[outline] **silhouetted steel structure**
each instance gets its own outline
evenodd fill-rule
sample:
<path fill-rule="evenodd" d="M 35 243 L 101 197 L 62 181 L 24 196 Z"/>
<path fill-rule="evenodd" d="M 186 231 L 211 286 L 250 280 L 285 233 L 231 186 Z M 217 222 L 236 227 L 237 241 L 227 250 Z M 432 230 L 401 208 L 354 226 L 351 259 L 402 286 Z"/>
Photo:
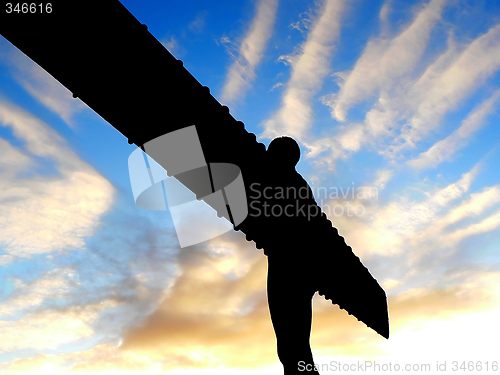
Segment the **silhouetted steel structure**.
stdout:
<path fill-rule="evenodd" d="M 246 131 L 243 123 L 234 119 L 227 106 L 222 106 L 210 93 L 209 88 L 202 86 L 164 46 L 117 0 L 95 1 L 68 1 L 52 2 L 52 14 L 5 14 L 0 24 L 0 33 L 13 44 L 65 86 L 123 135 L 130 142 L 139 146 L 163 134 L 192 125 L 196 126 L 207 162 L 219 162 L 232 163 L 240 167 L 247 190 L 251 184 L 256 183 L 266 186 L 266 146 L 256 141 L 255 135 Z M 296 244 L 313 248 L 330 247 L 321 251 L 313 249 L 318 257 L 317 271 L 321 279 L 320 293 L 385 337 L 389 337 L 389 325 L 385 292 L 362 264 L 324 214 L 304 224 L 304 229 L 312 237 Z M 240 230 L 259 247 L 271 252 L 279 243 L 268 230 L 266 221 L 249 215 L 235 230 Z M 248 205 L 253 201 L 248 194 Z"/>

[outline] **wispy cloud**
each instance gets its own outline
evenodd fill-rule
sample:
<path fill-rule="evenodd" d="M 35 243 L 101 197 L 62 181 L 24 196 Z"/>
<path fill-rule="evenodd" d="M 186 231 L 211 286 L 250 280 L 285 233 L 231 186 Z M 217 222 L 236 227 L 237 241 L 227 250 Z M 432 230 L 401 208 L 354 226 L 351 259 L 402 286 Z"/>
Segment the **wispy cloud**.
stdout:
<path fill-rule="evenodd" d="M 373 183 L 373 185 L 380 189 L 384 189 L 387 183 L 392 178 L 394 170 L 378 170 L 376 174 L 376 179 Z"/>
<path fill-rule="evenodd" d="M 391 99 L 395 89 L 406 85 L 411 78 L 410 74 L 420 60 L 428 44 L 431 31 L 439 20 L 446 0 L 432 0 L 420 11 L 410 25 L 394 38 L 390 39 L 382 36 L 369 41 L 362 54 L 350 72 L 339 72 L 335 74 L 340 87 L 340 92 L 323 96 L 321 102 L 330 107 L 332 117 L 340 121 L 345 121 L 348 109 L 354 104 L 375 94 L 380 96 L 372 109 L 367 112 L 363 123 L 351 123 L 341 127 L 338 134 L 310 142 L 307 146 L 309 150 L 308 157 L 316 158 L 321 154 L 326 153 L 315 161 L 317 165 L 325 166 L 334 171 L 337 158 L 345 159 L 351 154 L 358 151 L 362 145 L 368 142 L 373 142 L 378 138 L 390 135 L 401 113 L 405 111 L 406 106 L 402 106 L 400 98 Z M 387 22 L 388 4 L 385 3 L 380 13 L 380 20 L 383 30 Z"/>
<path fill-rule="evenodd" d="M 490 214 L 491 209 L 497 207 L 500 202 L 500 186 L 487 187 L 481 192 L 471 194 L 442 215 L 436 215 L 432 221 L 419 231 L 416 231 L 411 237 L 411 246 L 413 250 L 409 257 L 409 262 L 413 265 L 431 252 L 446 249 L 446 253 L 441 254 L 449 258 L 456 250 L 458 244 L 466 238 L 490 231 L 500 227 L 500 212 L 498 209 L 494 212 Z"/>
<path fill-rule="evenodd" d="M 283 84 L 282 82 L 281 82 L 279 82 L 274 85 L 273 86 L 270 91 L 273 91 L 278 88 L 284 85 Z"/>
<path fill-rule="evenodd" d="M 177 370 L 203 369 L 209 373 L 240 374 L 238 368 L 247 367 L 243 373 L 247 373 L 254 366 L 261 366 L 275 362 L 274 338 L 265 300 L 265 292 L 255 293 L 264 289 L 266 268 L 263 260 L 240 259 L 246 250 L 239 251 L 237 263 L 249 263 L 250 267 L 234 279 L 220 277 L 227 273 L 224 264 L 236 254 L 232 251 L 213 248 L 208 252 L 192 251 L 183 259 L 183 267 L 186 273 L 179 281 L 172 294 L 142 327 L 136 327 L 120 346 L 110 344 L 98 345 L 88 350 L 58 353 L 17 359 L 0 367 L 5 374 L 29 374 L 39 372 L 41 368 L 49 368 L 55 373 L 66 371 L 84 371 L 97 374 L 123 370 L 144 373 L 153 373 Z M 477 319 L 484 312 L 481 328 L 494 322 L 498 312 L 498 283 L 500 275 L 496 272 L 479 268 L 458 270 L 445 276 L 445 285 L 437 285 L 436 280 L 389 295 L 392 335 L 391 346 L 399 346 L 409 340 L 428 338 L 428 333 L 422 337 L 417 332 L 439 328 L 445 330 L 467 329 L 470 325 L 461 326 L 463 319 L 472 316 Z M 354 318 L 319 296 L 314 297 L 314 327 L 311 340 L 316 355 L 320 358 L 335 351 L 336 358 L 383 354 L 387 343 L 381 349 L 379 337 Z M 64 318 L 52 314 L 48 318 L 59 318 L 62 326 L 67 328 L 77 311 L 83 313 L 80 321 L 74 321 L 66 336 L 54 331 L 55 325 L 39 317 L 32 322 L 42 323 L 40 330 L 27 336 L 25 329 L 21 333 L 21 338 L 37 338 L 41 334 L 54 334 L 45 346 L 53 348 L 55 343 L 67 343 L 79 335 L 86 337 L 92 330 L 92 323 L 95 319 L 96 305 L 87 309 L 70 309 Z M 456 339 L 453 335 L 443 335 L 438 345 L 450 346 L 450 355 L 456 353 L 453 343 Z M 253 309 L 242 311 L 238 308 L 243 303 L 254 302 Z M 480 337 L 488 340 L 492 331 L 485 329 Z M 250 357 L 238 355 L 242 350 Z M 266 370 L 255 368 L 260 374 Z M 439 350 L 440 355 L 449 354 Z M 20 341 L 14 340 L 11 347 Z M 198 299 L 188 297 L 194 294 Z M 441 275 L 434 274 L 438 280 Z"/>
<path fill-rule="evenodd" d="M 255 71 L 261 60 L 268 40 L 271 35 L 275 19 L 278 6 L 278 0 L 260 0 L 257 7 L 257 11 L 251 26 L 241 44 L 239 50 L 239 54 L 236 60 L 230 67 L 227 75 L 225 84 L 222 90 L 222 102 L 230 102 L 245 95 L 255 77 Z"/>
<path fill-rule="evenodd" d="M 495 104 L 500 96 L 500 90 L 498 90 L 490 98 L 486 100 L 472 111 L 462 123 L 461 126 L 450 135 L 444 139 L 435 143 L 430 149 L 422 153 L 416 158 L 408 161 L 408 164 L 415 168 L 425 168 L 434 167 L 444 161 L 451 161 L 456 152 L 467 145 L 472 134 L 480 129 L 483 125 L 486 117 L 493 112 Z"/>
<path fill-rule="evenodd" d="M 386 270 L 386 276 L 393 288 L 400 289 L 411 285 L 408 278 L 413 278 L 412 284 L 427 280 L 425 275 L 432 267 L 447 267 L 452 269 L 461 261 L 454 259 L 463 241 L 468 238 L 500 229 L 500 189 L 498 185 L 485 188 L 481 191 L 468 194 L 472 184 L 476 180 L 482 165 L 481 161 L 468 172 L 463 174 L 459 180 L 444 187 L 436 189 L 428 187 L 421 192 L 427 196 L 424 200 L 401 196 L 384 204 L 376 199 L 350 201 L 351 207 L 362 204 L 367 211 L 362 217 L 332 216 L 332 221 L 357 254 L 369 263 L 372 256 L 384 256 L 387 261 L 401 263 L 397 270 Z M 385 173 L 381 173 L 378 177 L 382 178 Z M 329 205 L 340 203 L 333 201 Z M 441 268 L 435 272 L 444 272 Z"/>
<path fill-rule="evenodd" d="M 2 304 L 0 311 L 0 317 L 5 319 L 0 321 L 0 333 L 4 339 L 0 344 L 0 351 L 4 353 L 19 350 L 33 349 L 38 351 L 53 350 L 63 345 L 87 338 L 94 334 L 93 326 L 100 313 L 118 305 L 119 301 L 112 299 L 102 300 L 96 304 L 80 304 L 71 299 L 79 285 L 77 272 L 69 268 L 62 268 L 49 271 L 27 284 L 18 279 L 14 280 L 15 290 Z M 58 304 L 58 309 L 48 308 L 44 305 L 47 301 Z M 67 301 L 71 301 L 68 306 Z"/>
<path fill-rule="evenodd" d="M 449 211 L 441 215 L 436 216 L 432 223 L 428 223 L 427 226 L 416 232 L 411 237 L 411 246 L 413 250 L 408 259 L 409 263 L 413 265 L 429 256 L 432 252 L 446 250 L 440 256 L 449 259 L 457 250 L 460 243 L 467 238 L 495 230 L 500 227 L 500 210 L 498 210 L 498 203 L 500 203 L 500 191 L 499 186 L 485 188 L 482 192 L 472 194 L 454 207 L 450 207 Z M 496 211 L 490 214 L 491 209 L 497 207 Z"/>
<path fill-rule="evenodd" d="M 11 69 L 13 76 L 25 90 L 29 92 L 34 98 L 61 117 L 72 129 L 75 125 L 73 119 L 74 115 L 80 112 L 87 107 L 80 99 L 73 98 L 71 92 L 61 84 L 54 79 L 51 75 L 41 68 L 16 48 L 13 47 L 0 35 L 0 48 L 4 53 L 0 55 Z"/>
<path fill-rule="evenodd" d="M 390 4 L 389 0 L 384 3 L 379 13 L 379 18 L 381 27 L 381 31 L 380 33 L 382 37 L 384 37 L 388 34 L 389 30 L 389 24 L 388 19 L 390 11 Z"/>
<path fill-rule="evenodd" d="M 67 268 L 65 269 L 57 269 L 46 272 L 43 276 L 30 283 L 25 283 L 18 279 L 12 280 L 15 286 L 15 291 L 9 298 L 0 305 L 0 318 L 12 316 L 17 313 L 32 309 L 41 305 L 46 298 L 56 299 L 65 296 L 69 291 L 72 285 L 75 274 L 73 270 Z"/>
<path fill-rule="evenodd" d="M 309 145 L 309 157 L 316 157 L 325 152 L 315 163 L 334 169 L 336 160 L 340 158 L 346 158 L 367 143 L 373 145 L 378 152 L 389 158 L 400 157 L 403 151 L 416 147 L 417 142 L 439 126 L 441 117 L 456 107 L 458 103 L 469 95 L 487 79 L 500 69 L 500 25 L 497 25 L 473 41 L 460 52 L 451 36 L 448 41 L 448 48 L 431 63 L 420 77 L 414 81 L 409 75 L 402 76 L 399 83 L 387 83 L 384 89 L 379 85 L 381 89 L 379 98 L 371 109 L 367 112 L 363 123 L 355 123 L 341 128 L 337 135 L 316 140 Z M 464 128 L 445 142 L 457 142 L 457 149 L 464 143 L 458 141 L 462 131 L 473 131 L 479 128 L 479 119 L 483 113 L 478 109 L 478 113 L 463 122 Z M 413 166 L 433 164 L 428 158 L 436 155 L 437 150 L 443 145 L 438 143 L 429 155 L 423 154 L 412 162 Z M 485 117 L 496 99 L 492 99 L 491 104 L 485 103 L 484 112 Z M 335 98 L 330 101 L 323 99 L 335 110 Z M 420 157 L 427 159 L 426 163 Z M 477 122 L 477 126 L 472 125 Z"/>
<path fill-rule="evenodd" d="M 189 30 L 195 33 L 202 33 L 205 27 L 206 23 L 207 13 L 206 11 L 201 11 L 203 12 L 198 13 L 195 18 L 190 24 L 189 22 L 188 28 Z"/>
<path fill-rule="evenodd" d="M 476 217 L 485 211 L 489 210 L 500 202 L 500 186 L 486 187 L 482 192 L 471 194 L 471 197 L 459 206 L 453 209 L 443 218 L 441 222 L 435 224 L 443 225 L 443 227 L 456 223 L 468 217 Z"/>
<path fill-rule="evenodd" d="M 11 256 L 24 257 L 34 254 L 65 250 L 84 246 L 83 237 L 90 235 L 99 223 L 99 217 L 111 209 L 115 188 L 89 165 L 80 159 L 54 130 L 33 116 L 8 102 L 0 101 L 0 125 L 10 127 L 15 137 L 25 142 L 26 150 L 21 150 L 9 144 L 4 140 L 0 140 L 5 146 L 0 152 L 0 165 L 9 165 L 6 169 L 0 171 L 0 195 L 2 199 L 0 206 L 0 245 L 4 247 L 4 251 Z M 56 163 L 56 177 L 39 175 L 35 170 L 41 160 L 51 163 Z M 30 175 L 34 173 L 34 177 L 22 177 L 22 173 Z"/>
<path fill-rule="evenodd" d="M 51 311 L 45 311 L 36 313 L 28 314 L 16 321 L 0 321 L 0 333 L 4 339 L 0 344 L 0 351 L 7 352 L 15 350 L 35 349 L 36 350 L 56 349 L 62 345 L 77 341 L 83 338 L 90 337 L 94 332 L 91 325 L 97 317 L 99 311 L 109 308 L 116 304 L 114 301 L 109 303 L 102 303 L 94 306 L 72 307 L 63 312 Z"/>
<path fill-rule="evenodd" d="M 178 55 L 179 53 L 179 44 L 177 38 L 174 38 L 176 37 L 172 35 L 168 37 L 162 39 L 161 42 L 165 47 L 170 52 L 175 55 Z"/>
<path fill-rule="evenodd" d="M 303 140 L 306 130 L 310 127 L 312 119 L 312 112 L 310 104 L 311 97 L 320 89 L 324 79 L 330 71 L 330 58 L 333 51 L 334 45 L 340 34 L 340 20 L 345 5 L 344 1 L 325 0 L 322 5 L 319 16 L 313 23 L 308 34 L 307 40 L 302 45 L 297 52 L 289 56 L 284 56 L 280 59 L 286 59 L 292 66 L 291 78 L 286 85 L 286 90 L 283 96 L 281 107 L 271 118 L 264 122 L 264 131 L 260 137 L 269 138 L 286 134 Z"/>
<path fill-rule="evenodd" d="M 369 256 L 375 254 L 379 254 L 387 256 L 394 256 L 405 252 L 413 254 L 419 252 L 418 247 L 411 245 L 411 241 L 419 237 L 419 233 L 424 231 L 449 210 L 469 189 L 472 182 L 479 172 L 481 164 L 478 164 L 468 172 L 463 174 L 459 180 L 442 188 L 425 191 L 427 198 L 420 201 L 403 196 L 382 205 L 376 200 L 369 205 L 370 201 L 351 202 L 352 205 L 363 204 L 366 209 L 366 214 L 357 220 L 345 216 L 333 217 L 334 224 L 342 235 L 350 241 L 349 245 L 356 249 L 357 254 Z M 390 177 L 390 171 L 380 172 L 376 181 L 382 181 Z M 331 206 L 336 202 L 330 202 Z"/>
<path fill-rule="evenodd" d="M 500 69 L 500 25 L 497 25 L 471 43 L 453 64 L 439 74 L 432 74 L 431 84 L 425 85 L 425 92 L 421 92 L 422 100 L 418 105 L 415 113 L 401 131 L 401 135 L 396 139 L 393 145 L 392 152 L 398 152 L 412 147 L 432 130 L 437 127 L 442 116 L 457 105 L 462 100 L 487 79 Z M 416 82 L 415 89 L 419 89 L 419 82 Z"/>
<path fill-rule="evenodd" d="M 5 339 L 0 346 L 0 351 L 4 356 L 11 351 L 35 351 L 41 353 L 90 342 L 98 335 L 105 342 L 115 342 L 124 329 L 142 322 L 158 306 L 175 275 L 175 265 L 170 258 L 172 252 L 165 243 L 172 244 L 172 235 L 160 220 L 152 221 L 150 216 L 132 209 L 123 202 L 116 206 L 121 196 L 117 190 L 91 166 L 74 152 L 64 138 L 48 125 L 26 111 L 5 100 L 0 100 L 0 127 L 6 127 L 12 141 L 0 137 L 0 247 L 3 253 L 0 262 L 4 269 L 30 267 L 31 258 L 36 257 L 41 269 L 48 265 L 53 269 L 33 279 L 33 275 L 12 278 L 3 282 L 13 285 L 2 297 L 0 312 L 0 333 Z M 12 370 L 17 368 L 14 362 Z"/>
<path fill-rule="evenodd" d="M 125 336 L 122 347 L 127 350 L 164 353 L 180 359 L 183 363 L 178 366 L 211 367 L 215 361 L 230 367 L 242 367 L 247 366 L 258 357 L 259 364 L 273 361 L 275 356 L 273 345 L 261 345 L 262 341 L 269 343 L 274 341 L 271 323 L 269 319 L 265 289 L 267 267 L 265 258 L 261 252 L 256 250 L 253 242 L 247 242 L 241 233 L 228 233 L 211 241 L 207 245 L 188 248 L 178 260 L 181 272 L 162 304 L 143 324 L 130 330 Z M 245 350 L 246 356 L 234 356 L 234 352 Z"/>
<path fill-rule="evenodd" d="M 497 210 L 495 213 L 485 218 L 479 222 L 470 225 L 464 228 L 461 228 L 452 233 L 447 236 L 451 243 L 455 243 L 460 241 L 468 237 L 479 234 L 491 231 L 500 227 L 500 210 Z"/>
<path fill-rule="evenodd" d="M 391 40 L 379 38 L 369 41 L 363 53 L 356 63 L 352 71 L 341 85 L 340 92 L 331 98 L 332 116 L 340 121 L 345 121 L 348 109 L 354 104 L 380 90 L 389 90 L 393 85 L 395 80 L 412 71 L 420 59 L 428 43 L 432 29 L 440 18 L 446 0 L 431 0 L 408 27 L 399 35 Z M 381 10 L 381 22 L 387 17 L 386 3 Z"/>

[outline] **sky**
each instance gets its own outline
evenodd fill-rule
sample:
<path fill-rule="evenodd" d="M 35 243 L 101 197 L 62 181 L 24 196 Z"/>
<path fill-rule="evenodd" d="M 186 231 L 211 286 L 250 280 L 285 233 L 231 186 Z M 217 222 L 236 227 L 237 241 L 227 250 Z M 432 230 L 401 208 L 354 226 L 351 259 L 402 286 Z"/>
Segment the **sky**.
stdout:
<path fill-rule="evenodd" d="M 317 200 L 340 233 L 387 292 L 392 337 L 386 340 L 329 301 L 315 294 L 311 343 L 316 362 L 326 374 L 342 369 L 355 373 L 358 363 L 408 371 L 451 372 L 465 363 L 468 369 L 494 370 L 500 359 L 496 350 L 500 329 L 500 177 L 496 169 L 500 162 L 500 2 L 484 0 L 334 0 L 152 1 L 125 0 L 121 1 L 183 65 L 265 145 L 278 135 L 293 136 L 303 151 L 297 169 L 311 185 Z M 230 232 L 200 244 L 180 249 L 169 211 L 146 211 L 135 206 L 128 170 L 128 156 L 137 148 L 5 39 L 0 37 L 0 374 L 7 374 L 277 374 L 281 371 L 266 299 L 267 257 L 240 233 Z"/>

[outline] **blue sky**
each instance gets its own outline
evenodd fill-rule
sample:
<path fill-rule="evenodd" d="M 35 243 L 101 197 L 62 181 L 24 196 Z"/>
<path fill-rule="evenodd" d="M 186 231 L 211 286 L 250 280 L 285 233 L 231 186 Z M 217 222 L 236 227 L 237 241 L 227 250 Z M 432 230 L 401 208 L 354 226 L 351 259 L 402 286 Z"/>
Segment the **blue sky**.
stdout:
<path fill-rule="evenodd" d="M 497 321 L 500 311 L 500 180 L 497 168 L 500 162 L 500 3 L 492 1 L 441 0 L 421 1 L 332 0 L 316 1 L 127 1 L 121 1 L 147 27 L 222 104 L 266 145 L 278 134 L 296 137 L 303 152 L 298 169 L 313 187 L 318 201 L 341 234 L 388 293 L 392 337 L 386 341 L 329 302 L 315 295 L 312 346 L 317 362 L 341 361 L 349 364 L 367 360 L 405 364 L 447 362 L 449 372 L 453 361 L 496 361 L 494 349 L 499 332 Z M 134 204 L 126 160 L 135 147 L 72 94 L 4 39 L 0 38 L 0 333 L 0 368 L 4 374 L 58 373 L 113 374 L 150 374 L 275 373 L 280 370 L 265 294 L 266 257 L 238 233 L 228 233 L 199 245 L 180 249 L 169 212 L 143 211 Z"/>

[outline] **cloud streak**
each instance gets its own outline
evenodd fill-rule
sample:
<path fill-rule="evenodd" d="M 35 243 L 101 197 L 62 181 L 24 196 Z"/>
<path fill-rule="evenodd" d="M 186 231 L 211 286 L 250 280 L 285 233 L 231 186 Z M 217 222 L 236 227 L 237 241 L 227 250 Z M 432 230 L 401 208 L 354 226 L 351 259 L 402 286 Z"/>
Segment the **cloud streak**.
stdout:
<path fill-rule="evenodd" d="M 108 211 L 111 207 L 115 190 L 113 186 L 90 166 L 78 157 L 55 131 L 33 116 L 8 102 L 0 101 L 0 124 L 11 129 L 15 137 L 24 141 L 26 145 L 26 152 L 8 144 L 5 140 L 0 140 L 5 147 L 0 153 L 0 164 L 9 166 L 0 172 L 0 244 L 8 255 L 16 257 L 27 257 L 33 254 L 47 253 L 55 251 L 63 251 L 84 246 L 83 237 L 91 235 L 99 222 L 99 217 Z M 36 168 L 41 161 L 56 163 L 58 177 L 37 175 Z M 19 177 L 20 172 L 35 173 L 35 177 L 27 178 Z"/>
<path fill-rule="evenodd" d="M 32 61 L 16 48 L 13 47 L 0 35 L 0 47 L 4 52 L 0 55 L 11 69 L 13 76 L 22 87 L 37 100 L 49 109 L 60 116 L 70 127 L 75 128 L 74 115 L 88 107 L 79 99 L 72 98 L 72 93 L 65 87 L 57 81 L 48 73 Z"/>
<path fill-rule="evenodd" d="M 412 147 L 432 130 L 437 127 L 442 116 L 453 108 L 488 78 L 500 69 L 500 25 L 491 28 L 488 32 L 474 40 L 463 52 L 454 63 L 441 73 L 433 76 L 431 84 L 425 85 L 425 91 L 421 91 L 422 101 L 418 104 L 415 114 L 401 130 L 401 135 L 393 142 L 392 152 L 396 153 Z M 419 82 L 413 87 L 418 90 Z"/>
<path fill-rule="evenodd" d="M 444 161 L 451 161 L 456 152 L 466 146 L 471 136 L 483 126 L 486 117 L 493 112 L 495 104 L 500 96 L 500 90 L 497 90 L 490 98 L 486 100 L 473 110 L 462 123 L 460 127 L 443 140 L 437 142 L 428 150 L 420 154 L 418 157 L 407 162 L 411 166 L 420 169 L 432 167 L 436 167 L 440 163 Z"/>
<path fill-rule="evenodd" d="M 222 102 L 230 102 L 245 95 L 246 91 L 250 88 L 252 82 L 255 78 L 255 71 L 261 60 L 268 40 L 272 32 L 278 6 L 278 0 L 260 0 L 257 7 L 257 11 L 251 26 L 241 44 L 239 50 L 239 56 L 229 69 L 224 86 L 222 90 Z"/>
<path fill-rule="evenodd" d="M 380 94 L 379 98 L 371 110 L 367 112 L 363 122 L 351 123 L 342 127 L 335 136 L 328 136 L 311 142 L 307 145 L 309 149 L 308 158 L 317 158 L 320 154 L 324 154 L 314 162 L 319 166 L 325 166 L 330 170 L 334 170 L 336 159 L 345 159 L 351 154 L 359 151 L 363 144 L 374 142 L 377 138 L 389 136 L 400 115 L 404 110 L 400 99 L 393 100 L 391 96 L 396 88 L 405 85 L 400 82 L 406 82 L 410 79 L 410 75 L 420 60 L 428 44 L 431 31 L 439 20 L 446 0 L 432 0 L 420 11 L 410 25 L 398 35 L 391 39 L 383 37 L 375 38 L 369 41 L 351 72 L 339 72 L 335 74 L 339 79 L 340 91 L 336 93 L 326 95 L 321 98 L 322 103 L 330 108 L 332 117 L 342 122 L 346 121 L 349 108 L 355 104 L 375 94 Z M 387 28 L 387 21 L 388 5 L 386 2 L 380 13 L 380 20 L 383 30 Z"/>
<path fill-rule="evenodd" d="M 417 16 L 408 28 L 392 40 L 382 39 L 376 39 L 369 41 L 363 53 L 356 63 L 352 71 L 341 85 L 340 92 L 332 98 L 331 104 L 333 117 L 340 121 L 345 121 L 348 109 L 354 104 L 368 97 L 377 91 L 390 89 L 398 78 L 412 71 L 422 56 L 429 40 L 431 31 L 441 17 L 441 13 L 445 4 L 446 0 L 431 0 Z M 388 11 L 386 3 L 381 12 L 381 21 L 385 20 L 383 16 Z"/>
<path fill-rule="evenodd" d="M 378 78 L 366 87 L 375 87 L 380 90 L 380 96 L 372 108 L 367 112 L 363 123 L 352 123 L 342 128 L 335 137 L 327 137 L 311 142 L 308 157 L 317 157 L 321 154 L 326 153 L 316 160 L 317 165 L 326 165 L 333 170 L 337 159 L 345 159 L 350 155 L 360 150 L 363 145 L 370 144 L 381 154 L 391 159 L 403 156 L 403 152 L 417 147 L 417 143 L 434 130 L 439 127 L 441 118 L 456 106 L 496 72 L 500 69 L 500 24 L 481 35 L 460 51 L 451 36 L 448 41 L 448 49 L 440 55 L 429 65 L 421 76 L 413 81 L 409 74 L 412 70 L 404 69 L 405 74 L 400 77 L 398 82 Z M 460 148 L 467 143 L 462 134 L 476 131 L 479 127 L 480 118 L 488 114 L 496 100 L 494 95 L 491 102 L 486 102 L 484 107 L 464 121 L 464 128 L 446 140 L 444 144 L 439 143 L 427 154 L 422 154 L 409 164 L 420 169 L 437 163 L 432 158 L 443 158 L 448 159 L 451 155 L 441 153 L 456 152 L 451 150 L 441 151 L 444 145 Z M 337 102 L 341 113 L 345 106 L 335 98 L 323 98 L 323 102 L 334 109 Z M 362 93 L 365 88 L 357 90 L 354 85 L 351 92 Z M 358 81 L 361 86 L 361 75 Z"/>
<path fill-rule="evenodd" d="M 390 202 L 383 206 L 378 201 L 370 202 L 351 202 L 352 206 L 361 203 L 366 207 L 366 214 L 360 220 L 352 220 L 344 215 L 333 219 L 341 234 L 349 241 L 349 245 L 361 256 L 368 256 L 379 255 L 391 257 L 404 253 L 414 255 L 421 252 L 415 241 L 420 238 L 431 238 L 433 242 L 432 246 L 441 246 L 442 242 L 433 240 L 440 237 L 435 233 L 430 236 L 425 234 L 427 229 L 437 227 L 434 223 L 452 207 L 454 203 L 464 196 L 469 189 L 472 182 L 479 172 L 479 165 L 477 165 L 468 172 L 463 174 L 459 180 L 444 187 L 426 192 L 427 198 L 421 201 L 411 200 L 404 196 Z M 390 176 L 390 172 L 382 172 L 378 179 Z M 331 206 L 339 202 L 330 202 Z"/>
<path fill-rule="evenodd" d="M 264 131 L 260 136 L 264 138 L 273 138 L 280 135 L 290 135 L 300 140 L 304 139 L 305 133 L 311 125 L 312 115 L 310 100 L 321 86 L 330 69 L 330 60 L 334 45 L 340 34 L 340 21 L 345 5 L 344 1 L 327 0 L 322 3 L 321 12 L 311 27 L 307 39 L 294 54 L 279 58 L 289 62 L 293 68 L 290 80 L 286 83 L 286 89 L 282 99 L 281 107 L 271 118 L 264 122 Z"/>

